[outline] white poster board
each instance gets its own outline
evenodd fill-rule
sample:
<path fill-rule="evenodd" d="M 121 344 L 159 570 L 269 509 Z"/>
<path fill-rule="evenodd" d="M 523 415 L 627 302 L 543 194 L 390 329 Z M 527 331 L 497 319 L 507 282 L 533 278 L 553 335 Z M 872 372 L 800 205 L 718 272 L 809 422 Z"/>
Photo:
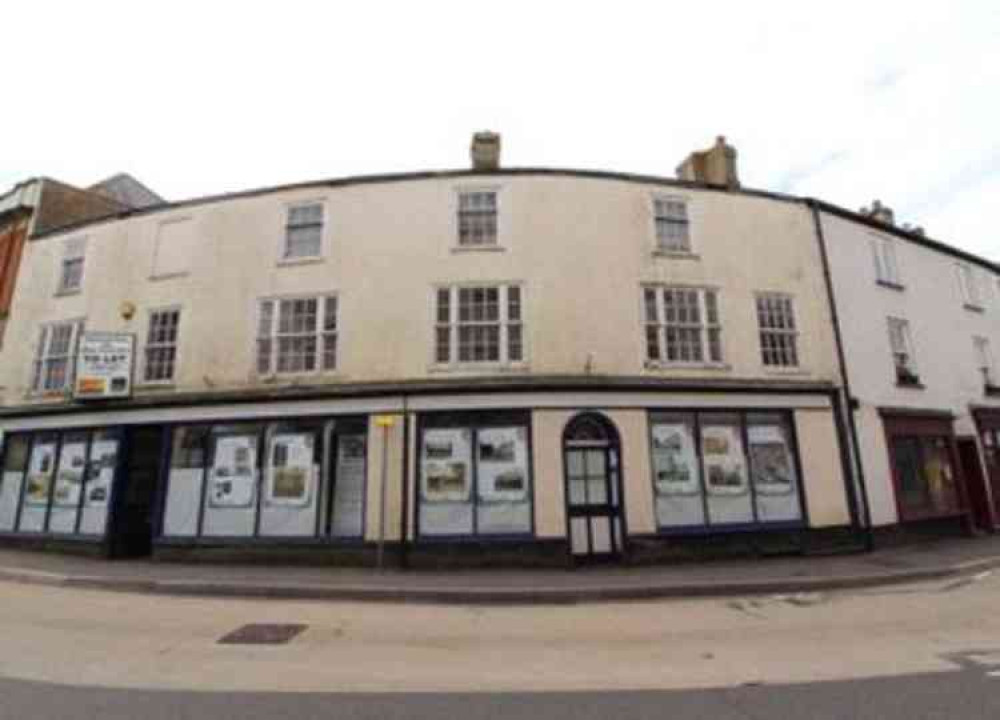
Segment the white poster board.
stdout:
<path fill-rule="evenodd" d="M 208 502 L 212 508 L 248 508 L 254 503 L 257 480 L 257 437 L 253 435 L 229 435 L 216 437 L 213 464 L 209 470 Z"/>
<path fill-rule="evenodd" d="M 748 428 L 748 438 L 755 492 L 762 495 L 786 495 L 795 492 L 795 475 L 791 455 L 781 428 L 773 425 L 759 425 Z"/>
<path fill-rule="evenodd" d="M 482 429 L 478 431 L 478 493 L 481 500 L 488 503 L 519 503 L 528 500 L 529 484 L 529 473 L 527 452 L 526 431 L 521 427 Z"/>
<path fill-rule="evenodd" d="M 316 439 L 312 433 L 283 433 L 275 435 L 271 440 L 268 455 L 267 476 L 265 486 L 265 500 L 267 504 L 276 506 L 305 507 L 310 505 L 318 475 L 318 467 L 315 462 L 314 444 Z"/>
<path fill-rule="evenodd" d="M 690 426 L 685 423 L 659 423 L 652 426 L 652 447 L 655 489 L 658 495 L 700 495 L 701 489 L 698 464 L 693 436 Z"/>
<path fill-rule="evenodd" d="M 106 507 L 109 501 L 114 477 L 117 460 L 118 441 L 114 439 L 106 439 L 104 440 L 93 440 L 91 447 L 91 458 L 85 492 L 85 505 L 89 507 Z"/>
<path fill-rule="evenodd" d="M 27 481 L 24 497 L 24 504 L 34 506 L 46 506 L 48 502 L 51 483 L 55 466 L 56 454 L 56 444 L 34 444 L 29 462 Z"/>
<path fill-rule="evenodd" d="M 471 493 L 471 431 L 464 429 L 436 429 L 425 431 L 423 441 L 422 474 L 422 499 L 429 503 L 465 503 L 470 501 Z"/>
<path fill-rule="evenodd" d="M 702 451 L 705 468 L 707 490 L 709 494 L 720 495 L 740 495 L 748 492 L 748 483 L 739 426 L 717 425 L 702 427 Z"/>
<path fill-rule="evenodd" d="M 74 396 L 79 399 L 92 399 L 123 398 L 131 395 L 133 361 L 134 357 L 134 336 L 128 334 L 101 332 L 86 332 L 81 337 L 78 350 L 74 391 Z"/>
<path fill-rule="evenodd" d="M 62 445 L 59 461 L 59 468 L 57 473 L 53 495 L 53 506 L 76 508 L 79 503 L 85 479 L 86 457 L 86 442 L 67 442 Z"/>

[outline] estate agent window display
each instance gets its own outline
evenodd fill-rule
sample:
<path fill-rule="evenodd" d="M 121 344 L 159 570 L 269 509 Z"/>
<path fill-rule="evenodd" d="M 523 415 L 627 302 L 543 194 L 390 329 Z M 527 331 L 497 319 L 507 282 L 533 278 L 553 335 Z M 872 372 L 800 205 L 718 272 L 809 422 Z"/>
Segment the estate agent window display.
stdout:
<path fill-rule="evenodd" d="M 530 536 L 533 531 L 532 485 L 530 455 L 530 426 L 526 413 L 492 413 L 487 416 L 446 414 L 421 417 L 419 430 L 418 535 L 423 538 L 495 538 L 505 536 Z"/>
<path fill-rule="evenodd" d="M 204 537 L 232 539 L 255 538 L 333 538 L 362 540 L 364 532 L 364 499 L 366 472 L 367 442 L 364 419 L 341 419 L 333 420 L 295 420 L 190 426 L 174 428 L 168 488 L 164 512 L 162 534 L 163 538 Z"/>
<path fill-rule="evenodd" d="M 798 454 L 790 415 L 785 412 L 662 412 L 650 414 L 650 440 L 656 522 L 661 531 L 704 531 L 711 528 L 726 529 L 801 525 L 804 517 Z"/>
<path fill-rule="evenodd" d="M 0 477 L 0 531 L 100 539 L 105 535 L 111 499 L 119 458 L 119 433 L 113 429 L 53 431 L 14 434 L 7 439 L 4 450 L 3 473 Z"/>

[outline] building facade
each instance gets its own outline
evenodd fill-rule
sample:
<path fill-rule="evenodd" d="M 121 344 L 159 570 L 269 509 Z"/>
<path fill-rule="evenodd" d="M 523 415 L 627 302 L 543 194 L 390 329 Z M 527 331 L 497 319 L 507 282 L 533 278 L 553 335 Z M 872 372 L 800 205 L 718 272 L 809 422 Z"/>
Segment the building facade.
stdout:
<path fill-rule="evenodd" d="M 0 425 L 5 435 L 0 503 L 0 539 L 101 549 L 113 555 L 288 551 L 344 561 L 370 561 L 383 546 L 395 557 L 566 562 L 619 558 L 642 561 L 735 538 L 807 548 L 812 542 L 863 536 L 869 515 L 886 522 L 866 445 L 865 403 L 889 404 L 847 388 L 843 356 L 857 342 L 846 330 L 842 268 L 854 261 L 833 253 L 839 218 L 802 199 L 739 189 L 732 150 L 720 142 L 702 162 L 687 164 L 684 181 L 595 172 L 500 168 L 489 142 L 473 146 L 474 170 L 357 178 L 268 189 L 146 208 L 31 236 L 25 246 L 0 376 Z M 77 366 L 97 360 L 128 367 L 124 376 L 91 377 Z M 92 347 L 109 337 L 110 359 Z"/>
<path fill-rule="evenodd" d="M 1000 274 L 994 264 L 927 239 L 919 228 L 897 227 L 891 211 L 876 204 L 872 212 L 860 215 L 829 207 L 820 211 L 820 225 L 829 259 L 860 446 L 861 472 L 865 475 L 872 524 L 877 527 L 937 520 L 958 521 L 990 531 L 1000 522 L 1000 467 L 997 462 L 997 431 L 1000 426 L 1000 390 L 994 351 L 1000 344 Z"/>

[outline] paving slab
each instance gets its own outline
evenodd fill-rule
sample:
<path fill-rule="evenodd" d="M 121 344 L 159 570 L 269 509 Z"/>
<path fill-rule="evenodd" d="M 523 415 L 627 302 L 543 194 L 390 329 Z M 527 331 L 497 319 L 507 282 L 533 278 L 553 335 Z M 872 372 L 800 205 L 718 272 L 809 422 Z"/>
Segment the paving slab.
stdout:
<path fill-rule="evenodd" d="M 144 560 L 114 561 L 34 551 L 0 549 L 0 581 L 129 592 L 181 595 L 358 601 L 363 600 L 475 604 L 566 603 L 833 591 L 972 575 L 1000 566 L 1000 536 L 943 540 L 844 556 L 769 558 L 653 566 L 606 567 L 569 570 L 386 570 L 246 564 L 190 564 Z"/>

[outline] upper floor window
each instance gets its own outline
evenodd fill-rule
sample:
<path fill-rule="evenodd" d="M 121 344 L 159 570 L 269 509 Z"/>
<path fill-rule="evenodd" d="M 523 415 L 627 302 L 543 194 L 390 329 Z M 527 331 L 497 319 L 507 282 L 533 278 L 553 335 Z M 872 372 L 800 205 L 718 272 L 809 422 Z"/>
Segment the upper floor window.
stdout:
<path fill-rule="evenodd" d="M 288 207 L 282 259 L 289 260 L 320 257 L 322 253 L 322 241 L 324 221 L 324 204 L 319 202 L 310 203 Z"/>
<path fill-rule="evenodd" d="M 58 293 L 72 293 L 80 290 L 82 286 L 86 245 L 86 238 L 74 238 L 66 242 L 64 246 L 59 279 Z"/>
<path fill-rule="evenodd" d="M 284 374 L 335 370 L 337 357 L 337 298 L 333 295 L 321 297 L 307 297 L 283 299 L 268 299 L 260 301 L 258 323 L 257 352 L 257 371 L 261 374 L 279 373 Z"/>
<path fill-rule="evenodd" d="M 498 222 L 497 218 L 498 204 L 497 192 L 487 190 L 459 191 L 458 202 L 458 246 L 469 247 L 496 246 L 498 242 Z"/>
<path fill-rule="evenodd" d="M 762 293 L 757 296 L 756 304 L 763 364 L 767 366 L 790 367 L 798 366 L 797 338 L 798 334 L 791 297 L 785 294 L 773 293 Z"/>
<path fill-rule="evenodd" d="M 716 291 L 709 289 L 678 287 L 646 287 L 644 291 L 645 332 L 647 361 L 673 363 L 722 363 L 721 332 Z"/>
<path fill-rule="evenodd" d="M 959 288 L 964 305 L 970 309 L 982 309 L 982 297 L 978 283 L 978 279 L 972 267 L 964 263 L 956 263 L 956 276 Z"/>
<path fill-rule="evenodd" d="M 522 289 L 516 285 L 496 285 L 492 286 L 459 286 L 438 288 L 436 295 L 435 358 L 436 364 L 493 363 L 518 363 L 524 360 Z"/>
<path fill-rule="evenodd" d="M 654 217 L 657 246 L 657 250 L 663 252 L 691 253 L 690 224 L 687 203 L 684 199 L 672 197 L 655 197 L 654 201 Z"/>
<path fill-rule="evenodd" d="M 871 246 L 877 281 L 882 284 L 899 287 L 902 285 L 896 256 L 895 243 L 892 238 L 881 236 L 871 236 Z"/>
<path fill-rule="evenodd" d="M 895 367 L 897 383 L 903 385 L 919 385 L 919 377 L 914 356 L 913 345 L 908 320 L 890 317 L 888 321 L 888 330 L 890 345 Z"/>
<path fill-rule="evenodd" d="M 58 392 L 68 390 L 72 385 L 76 351 L 83 325 L 82 321 L 72 321 L 42 325 L 33 368 L 32 391 L 37 392 Z"/>
<path fill-rule="evenodd" d="M 144 377 L 145 382 L 170 382 L 174 378 L 180 315 L 180 309 L 166 309 L 150 312 L 145 352 Z"/>
<path fill-rule="evenodd" d="M 994 388 L 997 384 L 997 380 L 992 352 L 990 347 L 989 340 L 985 337 L 978 336 L 973 339 L 977 365 L 986 386 Z"/>

